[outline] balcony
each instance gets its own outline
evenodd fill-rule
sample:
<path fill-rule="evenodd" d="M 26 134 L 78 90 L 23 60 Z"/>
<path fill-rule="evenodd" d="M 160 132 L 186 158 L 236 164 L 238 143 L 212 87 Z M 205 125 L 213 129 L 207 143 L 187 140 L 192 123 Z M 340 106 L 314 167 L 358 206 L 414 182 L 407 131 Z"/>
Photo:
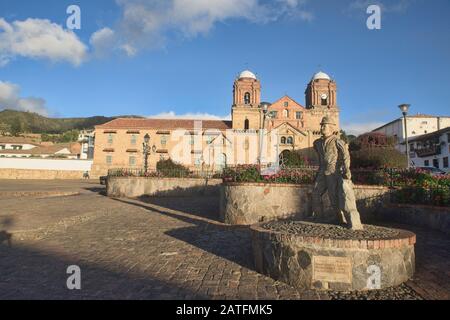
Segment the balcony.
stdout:
<path fill-rule="evenodd" d="M 439 155 L 441 154 L 441 146 L 437 145 L 438 146 L 434 146 L 418 149 L 415 150 L 415 151 L 418 157 L 426 157 L 430 156 Z"/>

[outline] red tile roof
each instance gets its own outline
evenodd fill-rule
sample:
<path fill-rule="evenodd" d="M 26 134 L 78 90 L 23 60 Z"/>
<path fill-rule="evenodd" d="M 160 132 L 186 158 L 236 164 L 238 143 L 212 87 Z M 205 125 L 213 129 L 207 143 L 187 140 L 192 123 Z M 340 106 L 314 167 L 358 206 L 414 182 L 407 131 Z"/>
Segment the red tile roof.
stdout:
<path fill-rule="evenodd" d="M 194 122 L 201 121 L 202 129 L 215 129 L 222 130 L 231 129 L 232 125 L 231 121 L 213 120 L 196 120 L 174 119 L 149 119 L 127 118 L 118 118 L 102 125 L 99 125 L 94 128 L 99 129 L 164 129 L 168 130 L 183 129 L 194 129 Z"/>

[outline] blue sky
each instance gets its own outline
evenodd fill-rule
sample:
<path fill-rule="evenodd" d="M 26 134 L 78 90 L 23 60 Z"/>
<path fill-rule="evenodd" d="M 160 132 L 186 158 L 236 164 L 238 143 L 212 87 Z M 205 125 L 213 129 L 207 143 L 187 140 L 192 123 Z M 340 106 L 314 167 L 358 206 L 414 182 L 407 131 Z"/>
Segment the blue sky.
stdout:
<path fill-rule="evenodd" d="M 34 111 L 52 116 L 65 117 L 132 114 L 136 115 L 225 117 L 230 114 L 233 80 L 240 71 L 248 68 L 257 74 L 263 85 L 262 99 L 273 102 L 286 93 L 304 105 L 304 91 L 313 74 L 320 69 L 331 75 L 338 84 L 338 102 L 341 107 L 341 121 L 344 128 L 352 132 L 363 132 L 399 116 L 398 104 L 405 102 L 412 104 L 411 112 L 450 116 L 450 0 L 387 0 L 383 1 L 343 0 L 127 0 L 64 1 L 60 0 L 1 0 L 0 5 L 0 107 Z M 382 30 L 368 30 L 366 9 L 371 4 L 379 4 L 382 9 Z M 81 30 L 68 31 L 66 8 L 73 3 L 81 8 Z"/>

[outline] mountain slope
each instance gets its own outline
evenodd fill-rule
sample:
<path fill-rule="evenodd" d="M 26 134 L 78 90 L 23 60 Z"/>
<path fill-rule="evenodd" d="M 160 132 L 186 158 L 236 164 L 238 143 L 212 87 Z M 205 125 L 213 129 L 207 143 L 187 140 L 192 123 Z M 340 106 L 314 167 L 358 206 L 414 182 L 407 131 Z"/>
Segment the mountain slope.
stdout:
<path fill-rule="evenodd" d="M 56 134 L 65 132 L 74 129 L 80 130 L 87 129 L 92 129 L 97 125 L 103 124 L 119 117 L 110 117 L 98 116 L 83 118 L 48 118 L 35 113 L 10 110 L 0 111 L 0 124 L 6 125 L 10 127 L 15 126 L 20 126 L 20 132 L 37 133 L 43 133 Z M 136 116 L 119 116 L 122 117 L 138 117 Z"/>

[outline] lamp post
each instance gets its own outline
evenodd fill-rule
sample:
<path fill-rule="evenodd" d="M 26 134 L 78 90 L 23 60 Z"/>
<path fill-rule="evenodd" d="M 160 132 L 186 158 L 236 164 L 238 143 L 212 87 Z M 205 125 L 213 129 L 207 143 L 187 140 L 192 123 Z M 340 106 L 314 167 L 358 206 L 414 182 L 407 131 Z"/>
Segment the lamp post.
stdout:
<path fill-rule="evenodd" d="M 144 169 L 146 174 L 148 171 L 148 157 L 151 153 L 152 152 L 156 152 L 156 147 L 154 144 L 150 149 L 150 137 L 148 133 L 144 136 L 143 150 L 144 158 Z"/>
<path fill-rule="evenodd" d="M 262 121 L 261 130 L 259 130 L 259 134 L 260 144 L 258 161 L 260 169 L 261 170 L 262 159 L 263 141 L 263 135 L 265 127 L 265 123 L 266 119 L 268 116 L 268 109 L 271 105 L 271 104 L 267 102 L 263 102 L 260 104 L 260 108 L 262 112 Z"/>
<path fill-rule="evenodd" d="M 407 168 L 411 167 L 410 166 L 410 162 L 409 147 L 408 139 L 407 122 L 407 116 L 410 106 L 410 104 L 402 104 L 400 105 L 399 106 L 399 110 L 400 109 L 403 115 L 405 131 L 405 142 L 406 148 L 407 164 Z"/>

